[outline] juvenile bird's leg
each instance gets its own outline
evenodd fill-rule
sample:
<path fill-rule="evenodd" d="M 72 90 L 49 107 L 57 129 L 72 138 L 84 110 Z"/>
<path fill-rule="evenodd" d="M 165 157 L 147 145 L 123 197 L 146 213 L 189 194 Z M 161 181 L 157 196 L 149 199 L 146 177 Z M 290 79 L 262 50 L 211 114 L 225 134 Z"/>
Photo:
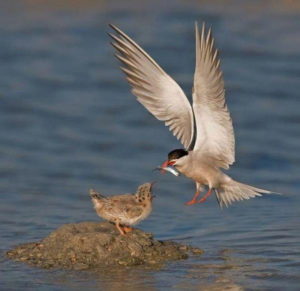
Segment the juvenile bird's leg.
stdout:
<path fill-rule="evenodd" d="M 117 222 L 115 224 L 117 228 L 121 235 L 125 235 L 125 233 L 123 229 L 120 225 L 119 221 L 115 221 Z"/>
<path fill-rule="evenodd" d="M 195 203 L 201 203 L 205 202 L 207 198 L 211 195 L 212 191 L 211 187 L 206 194 L 199 200 Z"/>
<path fill-rule="evenodd" d="M 133 231 L 133 228 L 128 226 L 123 226 L 123 229 L 125 233 L 127 233 Z"/>

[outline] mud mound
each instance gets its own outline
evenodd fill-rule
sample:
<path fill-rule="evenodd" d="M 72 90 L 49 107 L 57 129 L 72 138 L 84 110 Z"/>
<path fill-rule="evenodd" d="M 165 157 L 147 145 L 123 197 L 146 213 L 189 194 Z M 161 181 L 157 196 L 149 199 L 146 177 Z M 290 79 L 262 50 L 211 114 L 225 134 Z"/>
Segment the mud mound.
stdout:
<path fill-rule="evenodd" d="M 189 253 L 198 254 L 202 254 L 202 250 L 170 241 L 159 241 L 154 239 L 152 235 L 137 229 L 123 236 L 119 234 L 114 225 L 107 222 L 83 222 L 75 224 L 67 224 L 60 227 L 40 242 L 22 244 L 7 252 L 7 256 L 12 259 L 45 268 L 85 269 L 116 265 L 129 266 L 147 264 L 157 264 L 172 260 L 186 259 Z"/>

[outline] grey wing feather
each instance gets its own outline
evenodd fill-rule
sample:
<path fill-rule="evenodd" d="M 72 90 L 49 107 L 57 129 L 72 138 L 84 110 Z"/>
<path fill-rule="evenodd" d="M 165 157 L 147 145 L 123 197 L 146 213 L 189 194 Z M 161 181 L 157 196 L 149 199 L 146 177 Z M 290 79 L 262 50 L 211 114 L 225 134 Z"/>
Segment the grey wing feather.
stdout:
<path fill-rule="evenodd" d="M 224 168 L 228 168 L 235 160 L 235 144 L 234 133 L 231 118 L 225 100 L 225 94 L 223 77 L 218 56 L 218 52 L 214 47 L 214 41 L 210 29 L 206 34 L 204 25 L 203 23 L 201 34 L 199 32 L 197 22 L 195 26 L 196 32 L 196 64 L 194 77 L 193 100 L 193 108 L 195 116 L 197 132 L 197 137 L 195 143 L 194 150 L 202 151 L 216 159 L 216 164 Z"/>
<path fill-rule="evenodd" d="M 110 25 L 113 28 L 117 35 L 110 34 L 113 40 L 112 44 L 117 52 L 116 57 L 120 60 L 123 65 L 122 70 L 127 75 L 127 80 L 132 87 L 132 93 L 136 96 L 138 101 L 152 114 L 159 120 L 164 121 L 174 135 L 179 139 L 186 149 L 189 149 L 194 139 L 194 122 L 193 111 L 190 103 L 180 87 L 144 50 L 116 26 Z"/>

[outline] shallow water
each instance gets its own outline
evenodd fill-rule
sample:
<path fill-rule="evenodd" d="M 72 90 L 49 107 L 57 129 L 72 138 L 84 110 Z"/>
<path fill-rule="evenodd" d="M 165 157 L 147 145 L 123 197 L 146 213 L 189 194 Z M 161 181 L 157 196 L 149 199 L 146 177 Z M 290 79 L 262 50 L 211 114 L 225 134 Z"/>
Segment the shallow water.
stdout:
<path fill-rule="evenodd" d="M 1 244 L 0 290 L 24 289 L 55 290 L 79 289 L 132 290 L 144 288 L 151 290 L 171 288 L 193 290 L 230 287 L 256 290 L 298 290 L 300 285 L 300 225 L 299 221 L 300 205 L 299 191 L 300 99 L 300 52 L 300 6 L 294 1 L 237 1 L 171 1 L 144 3 L 140 1 L 48 1 L 42 2 L 21 0 L 1 3 L 0 90 L 0 198 Z M 212 26 L 217 46 L 221 52 L 228 104 L 233 118 L 237 142 L 236 163 L 229 172 L 235 179 L 285 194 L 264 197 L 238 203 L 221 211 L 213 196 L 204 204 L 187 207 L 182 204 L 191 198 L 194 190 L 194 183 L 182 177 L 177 178 L 169 174 L 162 176 L 151 170 L 164 160 L 169 151 L 180 146 L 164 126 L 145 111 L 130 93 L 129 88 L 120 72 L 106 33 L 110 22 L 118 25 L 143 46 L 183 87 L 189 94 L 194 66 L 194 36 L 193 27 L 195 19 Z M 139 183 L 156 180 L 154 213 L 139 226 L 160 239 L 173 239 L 204 248 L 205 254 L 201 257 L 167 264 L 160 270 L 130 269 L 105 273 L 41 270 L 7 260 L 3 253 L 16 244 L 40 239 L 62 224 L 97 219 L 87 193 L 90 187 L 109 194 L 135 190 Z"/>

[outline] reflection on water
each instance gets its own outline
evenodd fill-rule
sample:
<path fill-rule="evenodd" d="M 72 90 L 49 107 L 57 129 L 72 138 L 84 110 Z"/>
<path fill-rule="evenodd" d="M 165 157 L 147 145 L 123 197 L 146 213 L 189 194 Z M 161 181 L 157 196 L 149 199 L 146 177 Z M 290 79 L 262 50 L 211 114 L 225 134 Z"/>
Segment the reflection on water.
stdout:
<path fill-rule="evenodd" d="M 240 289 L 296 290 L 299 286 L 300 198 L 299 168 L 300 72 L 299 1 L 166 1 L 162 2 L 130 1 L 22 1 L 1 1 L 0 92 L 0 165 L 1 275 L 0 286 L 2 290 L 31 288 L 44 290 L 95 288 L 109 290 L 160 289 L 164 288 L 209 290 Z M 166 153 L 180 145 L 162 124 L 149 115 L 134 99 L 119 70 L 106 34 L 108 23 L 114 23 L 120 26 L 140 43 L 182 86 L 190 97 L 194 64 L 194 39 L 193 24 L 195 20 L 212 26 L 217 45 L 221 53 L 228 103 L 234 122 L 237 143 L 236 164 L 229 173 L 237 180 L 285 194 L 259 198 L 236 204 L 221 212 L 212 196 L 205 204 L 187 208 L 182 204 L 193 195 L 194 187 L 192 182 L 182 177 L 162 176 L 151 170 L 165 160 Z M 2 253 L 15 244 L 40 239 L 63 223 L 98 219 L 88 197 L 88 189 L 95 188 L 106 194 L 134 191 L 139 183 L 156 180 L 153 214 L 140 227 L 162 239 L 174 239 L 205 249 L 205 255 L 167 264 L 160 269 L 130 269 L 105 272 L 70 272 L 58 270 L 40 270 L 6 260 Z"/>

